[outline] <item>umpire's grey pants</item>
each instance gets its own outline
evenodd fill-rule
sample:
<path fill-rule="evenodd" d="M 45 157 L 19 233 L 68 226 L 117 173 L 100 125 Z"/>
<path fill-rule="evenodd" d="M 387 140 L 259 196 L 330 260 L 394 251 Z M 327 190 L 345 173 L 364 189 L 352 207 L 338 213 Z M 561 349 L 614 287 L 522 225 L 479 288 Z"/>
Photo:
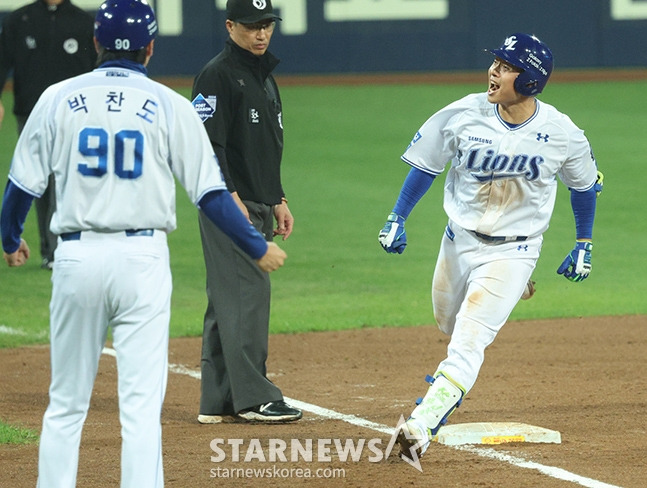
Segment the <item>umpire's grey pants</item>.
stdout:
<path fill-rule="evenodd" d="M 260 404 L 283 399 L 281 391 L 266 378 L 266 361 L 268 354 L 269 317 L 270 309 L 270 283 L 269 274 L 260 270 L 255 261 L 248 256 L 209 220 L 204 213 L 199 212 L 199 221 L 206 268 L 208 305 L 205 313 L 202 346 L 200 415 L 231 415 Z M 271 206 L 245 201 L 253 224 L 268 240 L 272 239 L 273 216 Z"/>

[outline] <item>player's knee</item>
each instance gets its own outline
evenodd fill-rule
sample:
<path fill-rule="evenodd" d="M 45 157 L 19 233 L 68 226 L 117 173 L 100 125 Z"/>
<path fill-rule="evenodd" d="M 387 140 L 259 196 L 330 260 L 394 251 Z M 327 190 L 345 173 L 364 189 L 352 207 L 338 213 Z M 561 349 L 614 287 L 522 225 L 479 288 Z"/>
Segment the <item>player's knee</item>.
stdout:
<path fill-rule="evenodd" d="M 455 317 L 446 317 L 437 314 L 435 317 L 437 326 L 440 331 L 447 335 L 451 335 L 453 333 L 455 322 Z"/>

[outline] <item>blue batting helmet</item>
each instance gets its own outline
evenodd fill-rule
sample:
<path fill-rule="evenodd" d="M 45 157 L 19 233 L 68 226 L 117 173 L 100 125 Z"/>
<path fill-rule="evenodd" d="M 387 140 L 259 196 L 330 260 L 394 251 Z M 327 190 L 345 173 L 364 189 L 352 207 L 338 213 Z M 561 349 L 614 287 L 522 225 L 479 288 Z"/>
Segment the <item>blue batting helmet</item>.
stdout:
<path fill-rule="evenodd" d="M 488 51 L 512 65 L 523 70 L 516 79 L 514 85 L 516 91 L 525 96 L 532 96 L 541 93 L 551 74 L 553 67 L 553 56 L 547 45 L 533 35 L 518 33 L 507 36 L 500 48 Z"/>
<path fill-rule="evenodd" d="M 100 6 L 96 15 L 94 27 L 94 35 L 101 46 L 110 51 L 136 51 L 145 47 L 154 39 L 158 29 L 154 12 L 146 0 L 107 0 Z"/>

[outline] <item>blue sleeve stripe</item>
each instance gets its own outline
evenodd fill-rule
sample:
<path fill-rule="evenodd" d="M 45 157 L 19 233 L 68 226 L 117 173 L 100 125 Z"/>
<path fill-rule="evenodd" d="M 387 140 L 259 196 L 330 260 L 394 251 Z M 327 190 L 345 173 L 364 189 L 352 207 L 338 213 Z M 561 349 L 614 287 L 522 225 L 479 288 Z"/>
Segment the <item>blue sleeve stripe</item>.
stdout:
<path fill-rule="evenodd" d="M 30 195 L 34 198 L 41 198 L 42 194 L 37 194 L 30 190 L 25 187 L 10 174 L 9 176 L 9 180 L 22 191 Z"/>
<path fill-rule="evenodd" d="M 401 160 L 413 167 L 421 171 L 429 174 L 434 176 L 434 177 L 439 175 L 443 172 L 436 172 L 432 171 L 427 168 L 424 168 L 416 164 L 404 156 L 401 156 Z"/>
<path fill-rule="evenodd" d="M 206 195 L 211 192 L 220 191 L 225 189 L 223 184 L 223 186 L 213 187 L 207 189 L 201 193 L 197 199 L 197 201 L 196 206 L 200 207 L 199 203 L 202 199 Z"/>

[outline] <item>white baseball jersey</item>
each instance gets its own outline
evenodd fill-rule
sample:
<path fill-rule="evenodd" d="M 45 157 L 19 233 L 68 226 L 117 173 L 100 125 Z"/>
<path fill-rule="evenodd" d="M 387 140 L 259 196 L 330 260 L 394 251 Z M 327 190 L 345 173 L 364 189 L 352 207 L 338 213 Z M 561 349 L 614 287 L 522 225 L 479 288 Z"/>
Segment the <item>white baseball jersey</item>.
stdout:
<path fill-rule="evenodd" d="M 444 208 L 450 219 L 466 229 L 492 236 L 538 236 L 547 229 L 554 206 L 557 189 L 556 175 L 570 188 L 580 191 L 589 190 L 597 180 L 597 168 L 589 143 L 584 134 L 569 118 L 550 105 L 537 100 L 535 114 L 524 123 L 511 128 L 500 117 L 495 105 L 487 101 L 487 93 L 469 95 L 449 105 L 432 116 L 423 124 L 402 157 L 405 162 L 427 173 L 438 175 L 451 163 L 445 183 Z"/>
<path fill-rule="evenodd" d="M 48 175 L 53 172 L 56 179 L 56 212 L 52 218 L 51 229 L 54 234 L 86 230 L 111 231 L 138 228 L 160 229 L 169 232 L 176 228 L 174 174 L 195 204 L 208 191 L 226 187 L 202 123 L 189 101 L 177 93 L 136 71 L 115 67 L 106 67 L 53 85 L 43 93 L 33 112 L 39 116 L 30 117 L 18 142 L 10 172 L 10 179 L 22 189 L 39 198 L 47 187 Z"/>

